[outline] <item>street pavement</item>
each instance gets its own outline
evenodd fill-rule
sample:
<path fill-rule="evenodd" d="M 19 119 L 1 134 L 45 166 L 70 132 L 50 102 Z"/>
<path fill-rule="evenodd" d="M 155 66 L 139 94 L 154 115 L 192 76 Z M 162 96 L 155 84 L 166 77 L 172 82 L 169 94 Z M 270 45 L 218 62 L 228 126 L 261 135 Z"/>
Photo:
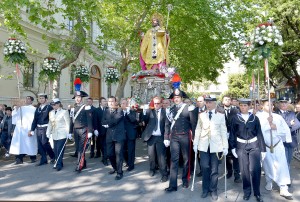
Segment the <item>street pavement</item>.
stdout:
<path fill-rule="evenodd" d="M 74 153 L 74 146 L 72 142 L 67 143 L 64 159 L 64 168 L 58 172 L 49 164 L 38 167 L 31 163 L 29 157 L 24 157 L 24 163 L 20 165 L 14 165 L 14 157 L 4 158 L 4 149 L 1 149 L 0 166 L 0 200 L 37 201 L 144 201 L 173 201 L 201 201 L 205 202 L 212 201 L 210 197 L 201 199 L 202 177 L 196 177 L 194 191 L 191 191 L 191 180 L 189 189 L 182 188 L 181 175 L 182 169 L 179 169 L 178 184 L 178 188 L 177 192 L 165 193 L 164 189 L 168 186 L 168 182 L 162 183 L 160 181 L 161 176 L 157 173 L 153 178 L 149 176 L 149 168 L 146 144 L 139 139 L 137 141 L 136 161 L 135 169 L 129 173 L 124 166 L 124 178 L 119 181 L 114 180 L 115 175 L 109 175 L 108 172 L 112 169 L 111 166 L 104 166 L 99 158 L 88 159 L 90 153 L 87 153 L 87 169 L 85 169 L 79 174 L 74 171 L 76 162 L 76 158 L 70 157 L 70 154 Z M 219 176 L 218 191 L 219 197 L 218 201 L 243 201 L 243 197 L 242 184 L 233 183 L 233 177 L 227 180 L 227 198 L 225 198 L 224 171 L 224 161 L 219 166 Z M 293 192 L 294 201 L 300 201 L 300 173 L 299 175 L 300 162 L 294 158 L 291 169 L 291 175 L 293 182 L 290 191 Z M 265 179 L 263 174 L 260 187 L 261 193 L 265 202 L 276 201 L 287 201 L 279 195 L 279 189 L 273 184 L 273 191 L 269 191 L 265 190 Z M 253 194 L 248 202 L 256 201 Z"/>

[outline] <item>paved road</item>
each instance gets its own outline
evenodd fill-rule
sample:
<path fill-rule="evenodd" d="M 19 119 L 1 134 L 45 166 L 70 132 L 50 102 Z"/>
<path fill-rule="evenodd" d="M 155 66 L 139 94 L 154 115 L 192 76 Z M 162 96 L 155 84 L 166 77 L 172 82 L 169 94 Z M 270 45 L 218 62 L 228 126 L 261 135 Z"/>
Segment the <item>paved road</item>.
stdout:
<path fill-rule="evenodd" d="M 51 164 L 46 165 L 39 167 L 35 167 L 30 161 L 28 157 L 24 157 L 24 164 L 20 165 L 15 165 L 13 156 L 5 160 L 3 148 L 1 151 L 0 166 L 0 200 L 25 200 L 34 201 L 38 200 L 61 201 L 61 200 L 68 201 L 173 201 L 211 201 L 210 196 L 204 200 L 200 198 L 201 194 L 201 178 L 196 177 L 195 189 L 193 192 L 189 189 L 183 189 L 181 186 L 181 175 L 178 179 L 178 191 L 171 193 L 165 193 L 164 188 L 168 187 L 168 182 L 161 183 L 159 174 L 151 178 L 148 174 L 149 167 L 146 146 L 141 140 L 137 140 L 137 146 L 136 169 L 130 172 L 124 172 L 124 178 L 119 181 L 115 181 L 113 176 L 107 174 L 111 170 L 111 166 L 106 167 L 101 163 L 99 158 L 95 159 L 88 159 L 88 168 L 79 174 L 73 172 L 76 163 L 76 159 L 69 156 L 73 151 L 73 144 L 67 144 L 67 148 L 64 159 L 64 168 L 59 172 L 53 169 Z M 234 183 L 232 179 L 227 180 L 228 184 L 227 199 L 225 198 L 224 189 L 224 164 L 221 164 L 219 172 L 219 182 L 218 189 L 219 197 L 218 201 L 243 201 L 242 185 Z M 300 201 L 300 173 L 299 175 L 300 162 L 293 160 L 292 171 L 293 185 L 290 190 L 294 192 L 294 201 Z M 278 189 L 270 192 L 264 189 L 265 181 L 264 176 L 262 176 L 261 191 L 263 198 L 265 202 L 274 201 L 286 201 L 279 194 Z M 253 195 L 249 201 L 255 201 Z"/>

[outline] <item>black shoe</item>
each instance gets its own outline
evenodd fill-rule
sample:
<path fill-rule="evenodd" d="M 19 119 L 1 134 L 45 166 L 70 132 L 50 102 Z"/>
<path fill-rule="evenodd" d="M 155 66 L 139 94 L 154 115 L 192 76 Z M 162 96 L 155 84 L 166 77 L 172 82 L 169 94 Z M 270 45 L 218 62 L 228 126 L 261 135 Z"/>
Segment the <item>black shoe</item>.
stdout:
<path fill-rule="evenodd" d="M 89 157 L 90 159 L 93 158 L 94 158 L 94 153 L 91 153 Z"/>
<path fill-rule="evenodd" d="M 53 164 L 55 163 L 55 159 L 54 158 L 50 160 L 50 163 Z"/>
<path fill-rule="evenodd" d="M 45 162 L 43 163 L 39 163 L 34 166 L 40 166 L 48 164 L 49 163 Z"/>
<path fill-rule="evenodd" d="M 109 172 L 110 176 L 111 175 L 117 172 L 115 171 L 117 170 L 112 170 L 110 171 Z"/>
<path fill-rule="evenodd" d="M 102 160 L 102 162 L 104 166 L 108 166 L 108 164 L 107 160 Z"/>
<path fill-rule="evenodd" d="M 155 170 L 152 171 L 152 169 L 149 173 L 149 174 L 151 177 L 155 176 Z"/>
<path fill-rule="evenodd" d="M 61 167 L 57 167 L 56 170 L 59 171 L 63 168 Z"/>
<path fill-rule="evenodd" d="M 157 164 L 155 167 L 155 170 L 159 170 L 159 166 Z"/>
<path fill-rule="evenodd" d="M 228 179 L 232 177 L 232 173 L 227 173 L 226 178 Z"/>
<path fill-rule="evenodd" d="M 74 157 L 78 158 L 78 154 L 76 153 L 72 154 L 69 156 Z"/>
<path fill-rule="evenodd" d="M 183 182 L 182 187 L 184 188 L 188 188 L 189 186 L 188 182 Z"/>
<path fill-rule="evenodd" d="M 21 159 L 17 158 L 15 164 L 15 165 L 22 164 L 23 164 L 23 161 Z"/>
<path fill-rule="evenodd" d="M 129 172 L 135 169 L 133 168 L 135 167 L 128 167 L 127 170 Z"/>
<path fill-rule="evenodd" d="M 168 181 L 168 176 L 163 176 L 160 181 L 160 182 L 164 182 Z"/>
<path fill-rule="evenodd" d="M 169 187 L 164 190 L 169 193 L 175 191 L 177 191 L 177 188 L 171 187 Z"/>
<path fill-rule="evenodd" d="M 248 201 L 250 199 L 250 195 L 244 195 L 243 198 L 244 200 Z"/>
<path fill-rule="evenodd" d="M 218 199 L 218 195 L 216 191 L 215 192 L 211 192 L 211 196 L 212 200 L 217 201 Z"/>
<path fill-rule="evenodd" d="M 202 172 L 200 172 L 195 176 L 199 177 L 202 177 Z"/>
<path fill-rule="evenodd" d="M 208 196 L 208 192 L 203 192 L 201 196 L 201 198 L 206 198 Z"/>
<path fill-rule="evenodd" d="M 121 180 L 123 178 L 123 174 L 117 174 L 117 177 L 116 175 L 115 180 Z"/>
<path fill-rule="evenodd" d="M 257 202 L 263 202 L 263 200 L 260 195 L 256 195 L 258 196 L 255 196 Z"/>
<path fill-rule="evenodd" d="M 31 159 L 31 162 L 29 163 L 35 163 L 36 161 L 36 159 Z"/>
<path fill-rule="evenodd" d="M 240 177 L 238 177 L 234 179 L 234 182 L 237 183 L 242 183 L 242 181 Z"/>

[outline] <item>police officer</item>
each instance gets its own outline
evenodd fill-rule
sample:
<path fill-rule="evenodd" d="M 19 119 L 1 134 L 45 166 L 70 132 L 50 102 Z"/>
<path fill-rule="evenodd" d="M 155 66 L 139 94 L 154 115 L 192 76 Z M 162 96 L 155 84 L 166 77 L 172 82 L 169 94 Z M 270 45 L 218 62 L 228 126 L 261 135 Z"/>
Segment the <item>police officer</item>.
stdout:
<path fill-rule="evenodd" d="M 196 124 L 192 117 L 194 117 L 193 114 L 194 106 L 189 106 L 183 102 L 183 98 L 187 98 L 187 95 L 182 91 L 176 88 L 172 94 L 170 95 L 169 99 L 174 99 L 175 105 L 171 108 L 170 113 L 168 116 L 171 120 L 170 135 L 166 135 L 164 142 L 166 146 L 170 143 L 171 159 L 170 178 L 169 187 L 165 189 L 166 192 L 170 192 L 177 191 L 177 180 L 178 170 L 179 156 L 181 151 L 183 158 L 183 166 L 182 177 L 183 185 L 182 183 L 183 188 L 188 188 L 189 184 L 188 180 L 189 161 L 189 157 L 192 134 L 191 136 L 192 125 Z"/>
<path fill-rule="evenodd" d="M 232 148 L 232 153 L 235 158 L 238 158 L 242 176 L 244 196 L 243 197 L 244 200 L 249 200 L 251 193 L 251 183 L 252 185 L 253 191 L 257 201 L 262 202 L 260 191 L 261 167 L 261 163 L 264 159 L 266 154 L 266 147 L 261 129 L 260 123 L 258 118 L 252 113 L 248 112 L 250 107 L 251 99 L 239 99 L 239 103 L 240 111 L 237 115 L 233 116 L 232 120 L 230 133 L 229 140 L 230 147 Z"/>
<path fill-rule="evenodd" d="M 51 161 L 52 165 L 55 161 L 55 155 L 49 142 L 49 138 L 47 138 L 46 133 L 49 120 L 49 112 L 53 109 L 48 103 L 47 105 L 47 100 L 48 98 L 46 94 L 42 93 L 38 95 L 39 97 L 39 105 L 36 110 L 35 113 L 33 121 L 31 126 L 31 130 L 28 132 L 28 136 L 30 136 L 34 135 L 34 131 L 36 130 L 38 146 L 38 150 L 41 156 L 40 162 L 35 166 L 40 166 L 48 163 L 47 160 L 47 153 L 51 159 Z"/>
<path fill-rule="evenodd" d="M 81 170 L 86 168 L 87 166 L 85 158 L 85 150 L 84 145 L 86 144 L 87 146 L 87 139 L 92 137 L 93 128 L 92 125 L 92 118 L 91 107 L 83 104 L 83 97 L 87 97 L 88 95 L 86 92 L 82 91 L 76 91 L 74 97 L 71 99 L 75 99 L 75 103 L 74 108 L 71 108 L 70 127 L 69 133 L 70 133 L 68 137 L 70 137 L 73 132 L 75 141 L 76 151 L 78 151 L 78 158 L 77 165 L 75 169 L 78 173 L 82 171 Z M 79 162 L 83 162 L 83 166 L 81 167 Z"/>
<path fill-rule="evenodd" d="M 274 112 L 282 116 L 287 124 L 289 126 L 292 138 L 292 141 L 293 142 L 289 143 L 284 142 L 285 152 L 287 160 L 288 166 L 290 169 L 290 164 L 292 160 L 294 148 L 295 148 L 298 146 L 297 137 L 296 131 L 300 128 L 300 123 L 297 118 L 295 112 L 287 110 L 288 104 L 288 98 L 286 97 L 281 97 L 278 99 L 279 103 L 279 109 Z"/>

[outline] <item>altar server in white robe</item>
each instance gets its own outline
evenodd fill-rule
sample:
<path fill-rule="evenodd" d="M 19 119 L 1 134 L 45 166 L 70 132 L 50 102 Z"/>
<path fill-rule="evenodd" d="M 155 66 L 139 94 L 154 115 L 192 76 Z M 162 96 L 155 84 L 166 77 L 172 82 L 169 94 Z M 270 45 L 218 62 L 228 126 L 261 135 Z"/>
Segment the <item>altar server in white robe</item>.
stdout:
<path fill-rule="evenodd" d="M 272 180 L 280 187 L 280 195 L 284 197 L 289 200 L 292 200 L 292 195 L 293 194 L 289 193 L 287 184 L 290 184 L 290 175 L 286 159 L 285 150 L 283 143 L 284 141 L 288 142 L 292 142 L 290 130 L 288 126 L 285 121 L 280 115 L 273 113 L 270 118 L 269 111 L 269 104 L 268 100 L 263 100 L 263 111 L 256 114 L 260 121 L 261 128 L 267 148 L 266 156 L 263 162 L 263 166 L 265 171 L 265 175 L 267 184 L 266 184 L 265 188 L 270 191 L 272 190 Z M 270 150 L 271 142 L 271 138 L 270 131 L 272 128 L 273 150 L 272 154 Z"/>
<path fill-rule="evenodd" d="M 34 100 L 32 96 L 27 96 L 25 102 L 25 106 L 18 106 L 13 110 L 12 115 L 12 124 L 15 124 L 15 130 L 14 130 L 12 139 L 9 153 L 17 155 L 16 158 L 16 164 L 22 164 L 23 162 L 23 158 L 25 155 L 29 155 L 33 164 L 36 160 L 36 157 L 38 149 L 37 146 L 37 139 L 35 135 L 28 135 L 28 131 L 30 131 L 32 122 L 33 122 L 34 114 L 36 109 L 32 104 L 33 100 Z"/>

